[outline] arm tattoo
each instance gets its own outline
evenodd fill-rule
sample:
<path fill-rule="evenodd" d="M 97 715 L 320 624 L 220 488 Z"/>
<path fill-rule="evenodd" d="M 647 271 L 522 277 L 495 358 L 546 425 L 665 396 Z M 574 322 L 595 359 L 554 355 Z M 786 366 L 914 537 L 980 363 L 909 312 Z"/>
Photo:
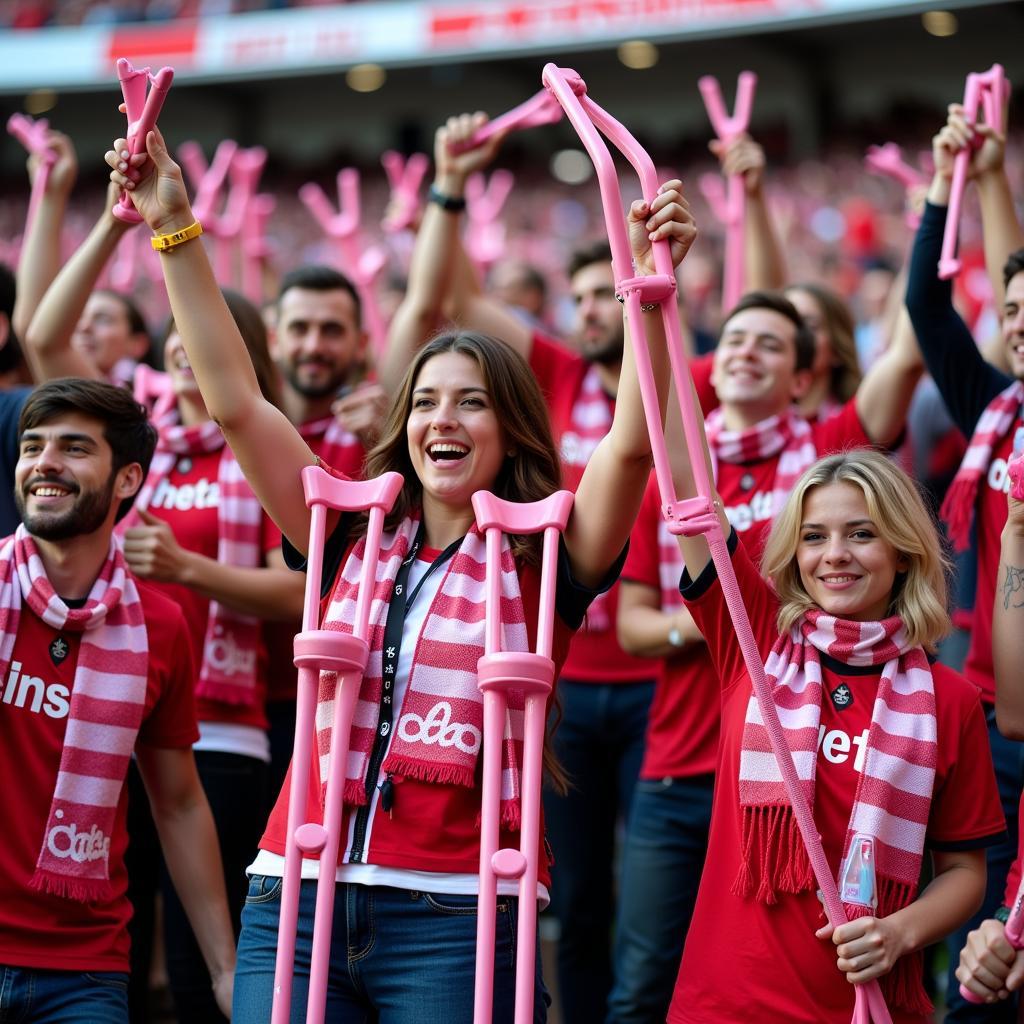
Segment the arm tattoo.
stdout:
<path fill-rule="evenodd" d="M 1024 606 L 1024 566 L 1015 566 L 1005 563 L 1006 573 L 1002 589 L 1004 610 L 1008 610 L 1012 607 L 1017 608 Z"/>

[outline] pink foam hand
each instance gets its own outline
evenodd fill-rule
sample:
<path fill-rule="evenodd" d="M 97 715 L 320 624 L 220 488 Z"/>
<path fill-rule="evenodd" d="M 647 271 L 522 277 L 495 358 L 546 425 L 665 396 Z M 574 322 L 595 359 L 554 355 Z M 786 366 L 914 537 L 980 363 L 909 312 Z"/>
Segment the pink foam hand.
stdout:
<path fill-rule="evenodd" d="M 382 221 L 382 229 L 390 234 L 409 229 L 416 223 L 421 209 L 420 190 L 429 165 L 429 158 L 424 153 L 413 153 L 407 160 L 397 151 L 387 151 L 380 157 L 392 191 L 387 214 Z"/>
<path fill-rule="evenodd" d="M 145 151 L 147 136 L 154 127 L 173 80 L 174 72 L 170 67 L 161 68 L 155 76 L 150 74 L 150 68 L 135 69 L 127 59 L 119 58 L 116 63 L 118 76 L 122 91 L 128 124 L 126 134 L 129 154 L 133 156 Z M 112 211 L 114 216 L 126 223 L 136 224 L 141 222 L 141 217 L 135 209 L 127 193 L 123 191 Z"/>
<path fill-rule="evenodd" d="M 963 106 L 965 119 L 972 128 L 977 122 L 979 111 L 984 114 L 985 122 L 998 131 L 1002 129 L 1003 111 L 1009 88 L 1002 66 L 995 63 L 986 73 L 969 73 L 966 80 Z M 944 281 L 955 277 L 962 268 L 962 262 L 956 255 L 961 207 L 971 158 L 971 148 L 967 147 L 957 153 L 954 163 L 947 217 L 938 269 L 938 277 Z M 976 137 L 975 144 L 980 146 L 981 138 Z"/>

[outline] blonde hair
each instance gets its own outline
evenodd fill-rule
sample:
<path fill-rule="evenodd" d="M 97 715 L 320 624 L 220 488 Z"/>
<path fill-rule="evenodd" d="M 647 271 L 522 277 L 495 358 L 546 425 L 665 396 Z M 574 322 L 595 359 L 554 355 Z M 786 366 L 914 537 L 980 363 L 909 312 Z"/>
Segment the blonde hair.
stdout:
<path fill-rule="evenodd" d="M 773 583 L 779 599 L 778 629 L 785 634 L 805 612 L 816 606 L 803 586 L 797 560 L 805 499 L 814 488 L 841 482 L 858 487 L 863 493 L 869 514 L 881 536 L 906 560 L 907 568 L 896 576 L 888 614 L 902 617 L 909 641 L 930 651 L 951 630 L 947 602 L 947 576 L 949 569 L 934 521 L 913 481 L 881 453 L 864 448 L 820 459 L 802 474 L 773 526 L 762 556 L 762 572 Z"/>

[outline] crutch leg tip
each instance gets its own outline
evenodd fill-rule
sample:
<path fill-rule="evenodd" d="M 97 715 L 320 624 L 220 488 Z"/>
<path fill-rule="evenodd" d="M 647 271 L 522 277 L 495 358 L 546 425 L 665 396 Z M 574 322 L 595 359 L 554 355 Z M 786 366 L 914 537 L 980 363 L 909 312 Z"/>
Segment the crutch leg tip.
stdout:
<path fill-rule="evenodd" d="M 954 277 L 960 272 L 962 264 L 959 259 L 948 259 L 944 260 L 940 260 L 938 266 L 938 275 L 940 279 L 947 280 Z"/>

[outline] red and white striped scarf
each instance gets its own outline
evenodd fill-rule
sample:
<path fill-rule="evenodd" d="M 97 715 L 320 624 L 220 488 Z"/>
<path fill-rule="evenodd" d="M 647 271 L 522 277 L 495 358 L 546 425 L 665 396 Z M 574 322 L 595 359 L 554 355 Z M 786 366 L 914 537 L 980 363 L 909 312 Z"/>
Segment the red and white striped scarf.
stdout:
<path fill-rule="evenodd" d="M 262 509 L 216 423 L 211 420 L 194 427 L 181 427 L 177 410 L 172 408 L 158 424 L 159 440 L 146 481 L 136 501 L 138 507 L 147 508 L 160 482 L 168 476 L 180 458 L 222 450 L 218 472 L 218 563 L 245 568 L 259 568 L 262 564 L 261 537 Z M 196 694 L 200 697 L 233 705 L 252 706 L 256 693 L 258 652 L 261 636 L 260 619 L 234 611 L 211 599 Z"/>
<path fill-rule="evenodd" d="M 309 443 L 315 454 L 330 466 L 351 478 L 361 478 L 365 453 L 362 442 L 353 434 L 342 427 L 335 416 L 331 415 L 302 424 L 297 428 L 301 436 Z"/>
<path fill-rule="evenodd" d="M 585 467 L 598 444 L 610 429 L 613 417 L 614 403 L 603 387 L 597 365 L 591 365 L 584 376 L 571 410 L 568 427 L 563 433 L 560 442 L 561 459 L 565 465 L 575 467 L 580 471 Z"/>
<path fill-rule="evenodd" d="M 958 471 L 946 494 L 940 513 L 947 526 L 947 532 L 956 549 L 963 550 L 968 546 L 980 481 L 989 468 L 994 448 L 1006 437 L 1021 412 L 1024 401 L 1024 382 L 1015 381 L 991 401 L 980 417 Z"/>
<path fill-rule="evenodd" d="M 55 630 L 82 633 L 58 775 L 40 851 L 29 886 L 36 890 L 83 902 L 102 901 L 114 898 L 109 872 L 109 852 L 119 799 L 144 712 L 148 673 L 148 640 L 141 599 L 119 548 L 112 539 L 108 556 L 82 608 L 70 610 L 52 588 L 35 544 L 23 524 L 0 546 L 0 677 L 6 677 L 15 646 L 23 600 L 42 621 Z"/>
<path fill-rule="evenodd" d="M 723 410 L 719 408 L 709 413 L 706 419 L 706 433 L 716 479 L 719 461 L 738 464 L 761 462 L 779 455 L 772 495 L 772 519 L 778 515 L 801 474 L 816 461 L 817 457 L 812 428 L 808 422 L 793 409 L 761 421 L 752 427 L 737 431 L 730 431 L 725 427 Z"/>
<path fill-rule="evenodd" d="M 432 782 L 474 787 L 483 727 L 482 697 L 477 684 L 477 663 L 484 653 L 485 601 L 485 540 L 475 527 L 467 534 L 446 568 L 416 641 L 411 672 L 381 772 Z M 382 690 L 382 651 L 387 612 L 397 573 L 417 534 L 418 518 L 406 518 L 395 531 L 383 534 L 370 613 L 369 660 L 353 717 L 344 798 L 349 805 L 366 804 L 365 778 L 378 721 Z M 519 822 L 524 700 L 520 691 L 511 692 L 504 730 L 501 804 L 503 825 L 516 829 Z M 530 650 L 516 565 L 506 536 L 501 547 L 502 651 Z M 352 632 L 366 537 L 359 539 L 338 575 L 322 628 Z M 324 672 L 321 676 L 316 722 L 323 799 L 328 772 L 337 674 Z"/>
<path fill-rule="evenodd" d="M 789 748 L 809 802 L 813 809 L 820 716 L 824 690 L 819 650 L 851 666 L 882 665 L 863 761 L 844 842 L 843 861 L 857 832 L 875 837 L 878 914 L 882 918 L 911 903 L 917 892 L 938 755 L 935 693 L 930 665 L 921 646 L 910 647 L 899 616 L 869 623 L 837 619 L 816 609 L 807 612 L 786 636 L 780 636 L 764 666 Z M 796 893 L 814 887 L 811 869 L 754 694 L 747 705 L 739 770 L 739 792 L 742 811 L 742 857 L 733 893 L 774 905 L 780 893 Z M 920 982 L 920 964 L 905 956 L 882 984 L 895 1004 L 923 1012 L 928 1003 Z M 846 904 L 850 918 L 873 913 L 870 908 Z"/>

